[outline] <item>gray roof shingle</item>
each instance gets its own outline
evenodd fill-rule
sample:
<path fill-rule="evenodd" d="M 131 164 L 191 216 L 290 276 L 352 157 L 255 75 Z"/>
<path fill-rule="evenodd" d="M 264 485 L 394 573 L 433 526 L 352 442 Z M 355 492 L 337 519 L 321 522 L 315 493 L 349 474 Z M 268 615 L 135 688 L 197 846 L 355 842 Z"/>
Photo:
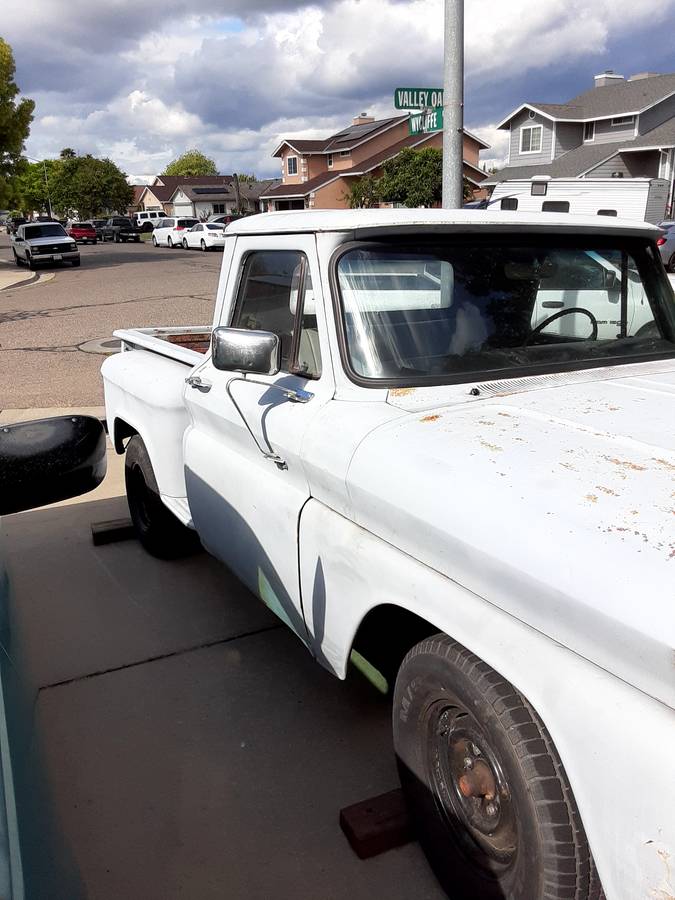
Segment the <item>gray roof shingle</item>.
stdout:
<path fill-rule="evenodd" d="M 668 73 L 641 78 L 631 81 L 621 81 L 600 87 L 594 87 L 561 104 L 541 103 L 528 101 L 527 104 L 540 110 L 557 119 L 564 120 L 590 119 L 634 113 L 653 105 L 668 95 L 675 92 L 675 73 Z"/>

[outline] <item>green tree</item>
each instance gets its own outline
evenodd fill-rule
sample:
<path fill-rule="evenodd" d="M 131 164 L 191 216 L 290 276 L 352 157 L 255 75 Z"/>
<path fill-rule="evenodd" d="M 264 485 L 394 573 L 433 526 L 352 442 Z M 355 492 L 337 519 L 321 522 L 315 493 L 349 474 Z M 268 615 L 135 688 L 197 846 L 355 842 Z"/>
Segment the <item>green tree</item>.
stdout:
<path fill-rule="evenodd" d="M 238 174 L 238 178 L 240 183 L 249 185 L 255 183 L 258 179 L 254 173 L 246 173 L 242 174 Z"/>
<path fill-rule="evenodd" d="M 133 199 L 133 190 L 127 181 L 125 174 L 110 159 L 99 159 L 87 154 L 86 156 L 62 159 L 56 162 L 50 182 L 52 205 L 64 216 L 76 215 L 82 218 L 90 218 L 99 214 L 117 211 L 124 212 Z"/>
<path fill-rule="evenodd" d="M 77 156 L 76 152 L 73 148 L 67 147 L 61 150 L 60 155 L 60 159 L 71 159 Z"/>
<path fill-rule="evenodd" d="M 218 174 L 215 162 L 196 149 L 190 149 L 169 164 L 162 174 L 169 176 L 181 176 L 188 177 L 217 175 Z"/>
<path fill-rule="evenodd" d="M 14 187 L 16 205 L 21 209 L 24 214 L 29 214 L 34 211 L 46 213 L 49 211 L 49 202 L 52 186 L 58 166 L 58 161 L 46 160 L 42 162 L 30 162 L 24 161 L 13 183 Z"/>
<path fill-rule="evenodd" d="M 22 158 L 25 142 L 28 136 L 35 106 L 34 101 L 24 98 L 17 102 L 18 88 L 14 80 L 15 66 L 13 54 L 10 46 L 0 37 L 0 207 L 16 203 L 18 198 L 17 186 L 14 182 L 16 177 L 22 170 L 25 164 Z"/>
<path fill-rule="evenodd" d="M 384 164 L 382 176 L 379 180 L 379 188 L 382 200 L 388 202 L 401 203 L 407 207 L 429 207 L 439 204 L 442 199 L 442 150 L 437 148 L 426 148 L 419 150 L 404 148 L 398 155 Z M 473 191 L 469 182 L 463 178 L 463 196 L 465 200 L 472 197 Z"/>
<path fill-rule="evenodd" d="M 350 208 L 375 208 L 379 205 L 380 197 L 380 180 L 369 174 L 368 174 L 359 179 L 352 179 L 349 183 L 348 190 L 343 196 Z"/>

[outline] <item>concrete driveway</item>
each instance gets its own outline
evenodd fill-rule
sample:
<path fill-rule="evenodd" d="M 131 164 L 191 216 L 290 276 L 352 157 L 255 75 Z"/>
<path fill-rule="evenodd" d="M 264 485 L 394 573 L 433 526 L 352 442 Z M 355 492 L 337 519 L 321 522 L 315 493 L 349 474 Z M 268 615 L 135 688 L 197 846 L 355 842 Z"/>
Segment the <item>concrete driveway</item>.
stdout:
<path fill-rule="evenodd" d="M 329 900 L 443 898 L 416 843 L 363 862 L 354 855 L 337 825 L 340 808 L 398 786 L 391 746 L 389 702 L 356 674 L 342 684 L 315 664 L 298 641 L 220 565 L 204 554 L 179 562 L 164 563 L 147 556 L 134 540 L 94 548 L 89 524 L 126 515 L 119 458 L 112 457 L 108 479 L 101 488 L 77 502 L 6 517 L 1 525 L 14 591 L 9 617 L 10 649 L 34 709 L 32 732 L 25 740 L 37 749 L 56 823 L 58 853 L 83 895 L 96 900 L 169 900 L 180 898 L 243 900 L 318 898 Z M 29 874 L 36 886 L 33 896 L 52 897 L 47 869 Z"/>

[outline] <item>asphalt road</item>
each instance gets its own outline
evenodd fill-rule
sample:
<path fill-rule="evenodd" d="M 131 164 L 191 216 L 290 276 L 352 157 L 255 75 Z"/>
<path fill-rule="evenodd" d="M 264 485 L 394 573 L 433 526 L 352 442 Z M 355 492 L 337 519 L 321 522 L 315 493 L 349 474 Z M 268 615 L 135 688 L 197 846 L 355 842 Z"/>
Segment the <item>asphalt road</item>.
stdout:
<path fill-rule="evenodd" d="M 99 370 L 104 356 L 81 351 L 80 345 L 95 339 L 109 339 L 116 328 L 162 325 L 191 325 L 211 322 L 222 254 L 155 248 L 149 243 L 103 244 L 81 246 L 81 266 L 77 268 L 59 264 L 39 269 L 40 273 L 53 273 L 52 279 L 0 291 L 0 409 L 88 406 L 97 406 L 104 402 Z M 6 234 L 0 234 L 0 267 L 13 266 L 10 239 Z"/>

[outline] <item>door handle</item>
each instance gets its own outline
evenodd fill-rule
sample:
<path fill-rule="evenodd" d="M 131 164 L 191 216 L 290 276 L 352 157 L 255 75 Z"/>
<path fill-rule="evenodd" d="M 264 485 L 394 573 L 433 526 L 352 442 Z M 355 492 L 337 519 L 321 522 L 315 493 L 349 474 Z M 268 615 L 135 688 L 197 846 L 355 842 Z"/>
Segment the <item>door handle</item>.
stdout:
<path fill-rule="evenodd" d="M 564 301 L 543 301 L 541 305 L 544 308 L 562 308 L 564 305 Z"/>
<path fill-rule="evenodd" d="M 192 388 L 197 389 L 205 393 L 210 391 L 213 385 L 208 381 L 203 379 L 197 375 L 192 375 L 185 378 L 185 383 Z"/>

